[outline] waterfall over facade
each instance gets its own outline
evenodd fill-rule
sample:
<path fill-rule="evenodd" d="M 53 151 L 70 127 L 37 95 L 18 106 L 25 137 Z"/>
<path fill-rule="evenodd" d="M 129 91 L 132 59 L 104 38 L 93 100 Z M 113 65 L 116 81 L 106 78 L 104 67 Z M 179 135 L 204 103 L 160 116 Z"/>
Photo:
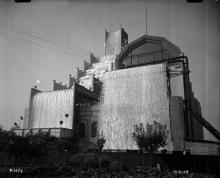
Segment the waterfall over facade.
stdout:
<path fill-rule="evenodd" d="M 69 89 L 67 90 L 62 90 L 47 92 L 42 92 L 35 95 L 34 96 L 31 101 L 30 107 L 29 118 L 29 122 L 28 124 L 29 128 L 51 128 L 60 127 L 59 121 L 62 120 L 63 122 L 62 127 L 72 129 L 73 125 L 73 116 L 74 94 L 74 89 Z M 65 117 L 65 114 L 68 114 L 68 118 Z"/>
<path fill-rule="evenodd" d="M 106 139 L 105 149 L 136 149 L 137 147 L 134 142 L 132 138 L 133 127 L 135 124 L 151 122 L 155 120 L 167 125 L 167 129 L 170 130 L 169 107 L 169 101 L 167 97 L 167 90 L 166 79 L 165 64 L 157 64 L 148 66 L 133 68 L 120 70 L 106 73 L 103 79 L 102 103 L 101 108 L 99 122 L 99 131 L 103 133 Z"/>
<path fill-rule="evenodd" d="M 145 35 L 126 45 L 127 41 L 127 32 L 123 36 L 122 27 L 118 36 L 113 32 L 111 36 L 106 35 L 106 45 L 105 52 L 109 55 L 98 58 L 91 54 L 89 62 L 84 61 L 83 69 L 77 68 L 76 78 L 69 74 L 69 85 L 64 84 L 53 81 L 53 91 L 47 92 L 42 91 L 35 87 L 31 88 L 30 95 L 31 99 L 24 122 L 24 129 L 15 129 L 16 133 L 23 136 L 30 132 L 34 134 L 40 130 L 43 132 L 49 131 L 51 135 L 61 138 L 65 138 L 76 137 L 79 150 L 91 150 L 96 149 L 97 131 L 104 134 L 106 142 L 103 148 L 110 151 L 125 150 L 136 150 L 137 146 L 132 136 L 134 129 L 134 125 L 150 123 L 156 121 L 166 125 L 168 133 L 165 149 L 169 152 L 175 151 L 179 152 L 189 150 L 193 153 L 209 155 L 215 155 L 219 144 L 209 143 L 204 140 L 203 131 L 203 127 L 207 128 L 219 141 L 220 133 L 202 117 L 200 103 L 194 96 L 189 75 L 189 64 L 187 56 L 183 56 L 180 49 L 165 38 Z M 110 50 L 117 45 L 117 52 Z"/>

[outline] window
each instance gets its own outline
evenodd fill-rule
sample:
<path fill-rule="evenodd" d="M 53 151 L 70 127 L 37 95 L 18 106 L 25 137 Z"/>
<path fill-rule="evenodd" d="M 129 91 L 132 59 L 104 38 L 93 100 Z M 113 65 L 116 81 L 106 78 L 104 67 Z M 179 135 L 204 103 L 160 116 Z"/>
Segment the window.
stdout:
<path fill-rule="evenodd" d="M 79 127 L 79 136 L 81 137 L 85 137 L 86 135 L 86 124 L 84 122 L 80 122 Z"/>
<path fill-rule="evenodd" d="M 97 122 L 93 122 L 91 125 L 91 137 L 96 137 L 97 133 Z"/>
<path fill-rule="evenodd" d="M 120 59 L 119 58 L 118 68 L 120 69 L 134 67 L 144 65 L 146 65 L 150 63 L 154 63 L 163 59 L 163 54 L 165 51 L 161 45 L 161 44 L 150 42 L 143 42 L 145 43 L 135 45 L 127 51 L 127 54 Z"/>

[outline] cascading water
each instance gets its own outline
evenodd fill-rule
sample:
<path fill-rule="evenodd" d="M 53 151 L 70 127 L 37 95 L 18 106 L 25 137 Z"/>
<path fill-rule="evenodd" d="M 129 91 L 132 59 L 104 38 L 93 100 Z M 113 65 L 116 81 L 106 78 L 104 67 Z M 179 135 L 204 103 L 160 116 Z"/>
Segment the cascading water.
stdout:
<path fill-rule="evenodd" d="M 60 127 L 60 125 L 59 121 L 62 120 L 63 122 L 62 127 L 70 129 L 72 129 L 73 125 L 73 113 L 74 93 L 74 89 L 71 89 L 67 90 L 47 92 L 42 92 L 37 94 L 32 98 L 30 106 L 29 118 L 29 122 L 28 124 L 29 128 L 51 128 Z M 69 114 L 68 118 L 64 116 L 66 115 L 64 114 Z"/>
<path fill-rule="evenodd" d="M 167 125 L 167 129 L 170 130 L 169 109 L 169 101 L 167 97 L 167 90 L 166 79 L 165 64 L 158 64 L 155 65 L 133 68 L 115 71 L 106 73 L 103 79 L 102 103 L 101 108 L 99 122 L 99 132 L 103 132 L 106 139 L 105 149 L 136 149 L 137 147 L 134 142 L 132 138 L 132 133 L 134 129 L 135 124 L 151 122 L 155 120 Z"/>

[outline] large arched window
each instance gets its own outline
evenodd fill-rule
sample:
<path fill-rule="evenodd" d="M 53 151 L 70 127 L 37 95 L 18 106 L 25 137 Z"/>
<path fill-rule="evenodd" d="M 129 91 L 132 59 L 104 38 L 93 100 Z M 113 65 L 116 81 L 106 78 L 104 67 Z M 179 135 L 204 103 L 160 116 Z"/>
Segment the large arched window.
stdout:
<path fill-rule="evenodd" d="M 125 68 L 138 66 L 145 65 L 149 63 L 159 61 L 157 60 L 162 60 L 162 50 L 163 50 L 160 45 L 156 44 L 148 43 L 144 43 L 142 44 L 137 46 L 130 50 L 126 56 L 125 55 L 124 59 L 120 59 L 123 61 L 122 63 L 124 67 Z"/>
<path fill-rule="evenodd" d="M 80 122 L 79 127 L 79 136 L 81 137 L 85 137 L 86 135 L 86 124 L 84 122 Z"/>
<path fill-rule="evenodd" d="M 147 65 L 151 64 L 160 63 L 164 60 L 176 57 L 180 55 L 180 49 L 176 46 L 164 38 L 144 35 L 145 36 L 143 36 L 128 44 L 121 52 L 117 57 L 115 63 L 115 68 L 116 70 L 134 67 L 139 66 Z"/>
<path fill-rule="evenodd" d="M 97 122 L 92 122 L 91 127 L 91 137 L 96 137 L 97 133 Z"/>

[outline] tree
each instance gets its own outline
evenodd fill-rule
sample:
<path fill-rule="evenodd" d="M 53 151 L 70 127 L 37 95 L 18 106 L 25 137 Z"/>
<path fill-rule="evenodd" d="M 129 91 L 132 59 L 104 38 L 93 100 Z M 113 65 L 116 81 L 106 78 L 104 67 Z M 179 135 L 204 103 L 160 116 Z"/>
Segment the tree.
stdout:
<path fill-rule="evenodd" d="M 100 135 L 98 132 L 97 136 L 96 145 L 97 151 L 97 155 L 99 163 L 99 169 L 101 169 L 101 153 L 104 147 L 104 145 L 106 141 L 105 136 L 104 138 L 103 131 Z"/>
<path fill-rule="evenodd" d="M 166 144 L 167 137 L 167 133 L 166 124 L 164 125 L 158 122 L 154 121 L 152 122 L 154 123 L 146 123 L 145 129 L 144 127 L 142 123 L 141 123 L 138 125 L 134 125 L 134 131 L 132 135 L 132 136 L 136 143 L 140 151 L 141 150 L 143 152 L 147 152 L 149 155 L 150 161 L 149 165 L 151 170 L 151 155 L 161 147 L 164 147 Z"/>

